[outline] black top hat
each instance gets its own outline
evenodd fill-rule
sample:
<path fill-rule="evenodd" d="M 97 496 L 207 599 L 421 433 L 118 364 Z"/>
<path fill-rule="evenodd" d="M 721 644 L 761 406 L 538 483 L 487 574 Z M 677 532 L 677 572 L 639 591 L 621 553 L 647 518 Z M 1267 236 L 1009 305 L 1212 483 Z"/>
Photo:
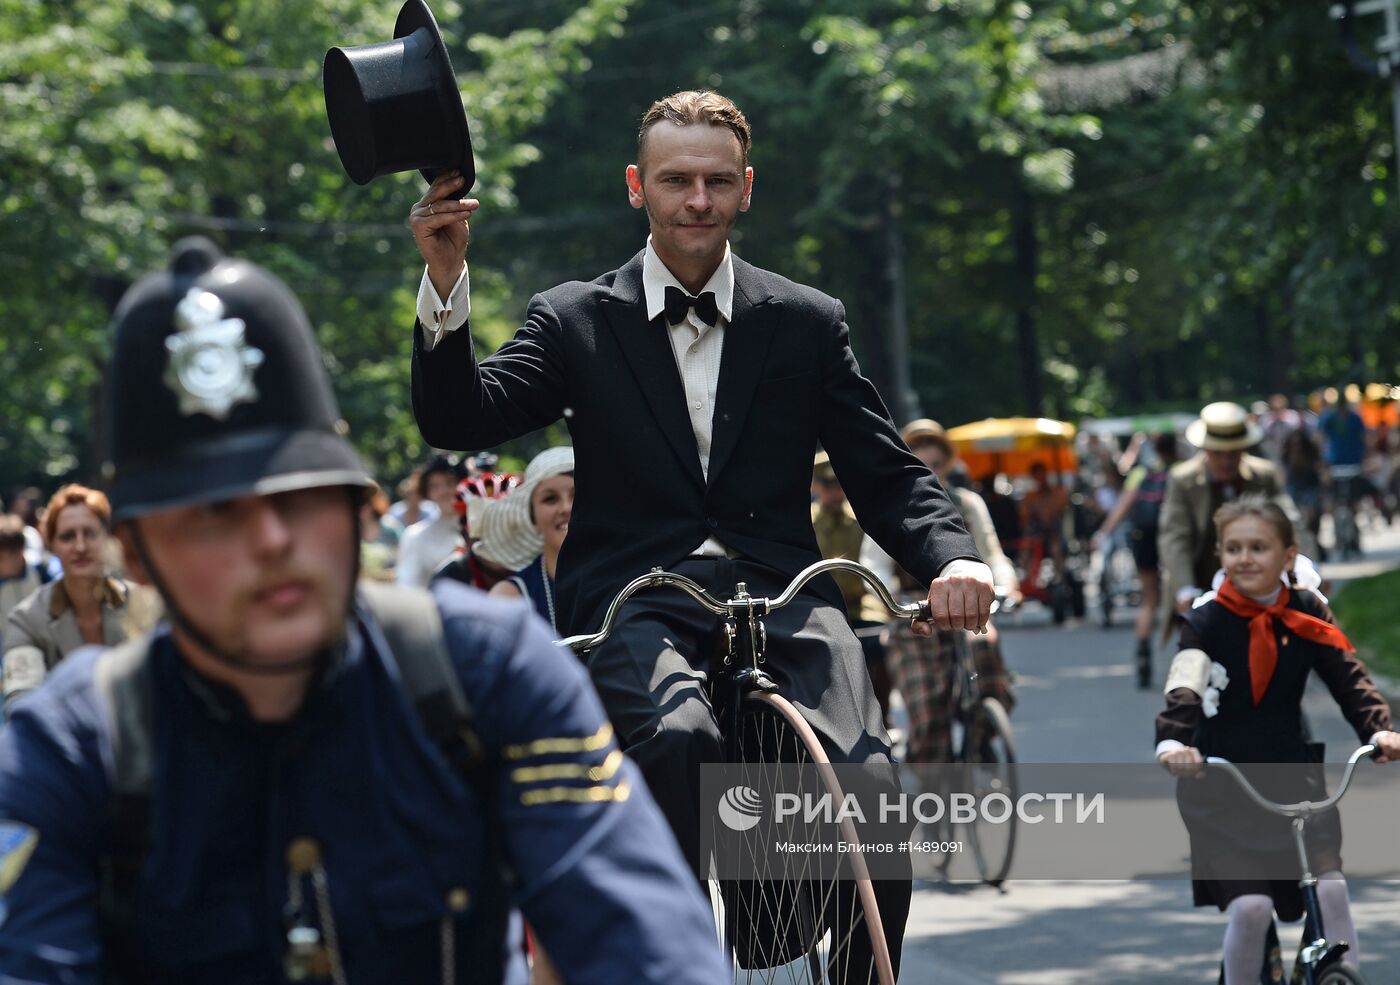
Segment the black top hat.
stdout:
<path fill-rule="evenodd" d="M 331 485 L 373 486 L 366 468 L 346 439 L 321 355 L 303 309 L 285 285 L 260 267 L 240 260 L 222 259 L 213 243 L 197 238 L 177 243 L 170 270 L 145 277 L 126 293 L 116 311 L 114 348 L 110 363 L 112 456 L 107 468 L 114 522 L 178 506 Z"/>
<path fill-rule="evenodd" d="M 463 191 L 474 183 L 475 170 L 467 122 L 455 76 L 435 18 L 424 0 L 407 0 L 397 18 L 392 41 L 347 48 L 333 47 L 327 52 L 323 67 L 324 92 L 331 132 L 344 168 L 355 183 L 363 185 L 378 176 L 417 168 L 429 182 L 445 171 L 457 170 L 464 176 Z"/>

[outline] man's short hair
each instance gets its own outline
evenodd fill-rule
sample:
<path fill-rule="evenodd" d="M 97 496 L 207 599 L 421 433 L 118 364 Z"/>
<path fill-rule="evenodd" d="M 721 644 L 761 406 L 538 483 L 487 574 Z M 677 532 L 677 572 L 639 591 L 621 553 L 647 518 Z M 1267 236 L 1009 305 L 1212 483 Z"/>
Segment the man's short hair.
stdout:
<path fill-rule="evenodd" d="M 0 514 L 0 552 L 22 552 L 26 546 L 24 534 L 25 525 L 21 517 L 15 514 Z"/>
<path fill-rule="evenodd" d="M 1159 457 L 1166 464 L 1174 463 L 1178 459 L 1177 440 L 1175 433 L 1168 431 L 1157 435 L 1153 440 L 1154 447 Z"/>
<path fill-rule="evenodd" d="M 438 455 L 429 460 L 421 469 L 418 475 L 418 488 L 419 496 L 423 499 L 428 499 L 429 478 L 435 474 L 447 474 L 455 488 L 460 476 L 457 466 L 446 456 Z"/>
<path fill-rule="evenodd" d="M 740 144 L 742 165 L 746 166 L 751 145 L 751 131 L 746 116 L 730 99 L 712 91 L 688 89 L 655 101 L 642 117 L 638 135 L 637 164 L 642 165 L 647 132 L 658 123 L 667 121 L 682 127 L 697 124 L 726 127 L 734 133 Z"/>
<path fill-rule="evenodd" d="M 44 514 L 42 532 L 46 544 L 52 545 L 56 532 L 59 515 L 64 508 L 73 505 L 85 505 L 94 513 L 105 528 L 110 528 L 111 509 L 107 496 L 98 490 L 73 483 L 61 487 L 50 499 Z"/>

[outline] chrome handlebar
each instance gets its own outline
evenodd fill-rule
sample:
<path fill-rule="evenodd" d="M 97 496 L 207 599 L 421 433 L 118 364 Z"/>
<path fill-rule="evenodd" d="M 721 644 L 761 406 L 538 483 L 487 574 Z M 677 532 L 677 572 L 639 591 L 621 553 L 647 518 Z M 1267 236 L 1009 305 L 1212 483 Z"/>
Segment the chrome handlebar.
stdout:
<path fill-rule="evenodd" d="M 1377 748 L 1369 743 L 1360 747 L 1350 756 L 1341 782 L 1336 792 L 1326 800 L 1319 802 L 1305 801 L 1294 804 L 1279 804 L 1263 797 L 1232 762 L 1220 757 L 1205 757 L 1206 764 L 1224 766 L 1255 803 L 1272 813 L 1291 818 L 1306 817 L 1326 811 L 1336 805 L 1345 793 L 1350 783 L 1357 764 L 1362 758 L 1374 754 Z"/>
<path fill-rule="evenodd" d="M 596 633 L 571 636 L 557 642 L 579 653 L 604 643 L 612 632 L 617 614 L 624 603 L 638 592 L 646 588 L 671 586 L 680 589 L 711 611 L 721 616 L 756 610 L 762 614 L 789 604 L 808 581 L 822 574 L 837 571 L 846 571 L 861 578 L 893 617 L 929 620 L 927 599 L 907 604 L 899 603 L 875 573 L 859 563 L 845 559 L 827 559 L 812 564 L 797 574 L 789 585 L 775 598 L 752 598 L 743 593 L 727 602 L 717 599 L 690 578 L 658 568 L 629 582 L 609 605 L 601 627 Z M 998 601 L 1005 597 L 1006 591 L 997 588 Z M 993 602 L 994 613 L 998 603 Z"/>
<path fill-rule="evenodd" d="M 561 645 L 580 652 L 602 644 L 612 632 L 616 616 L 622 605 L 635 594 L 644 588 L 672 586 L 680 589 L 717 615 L 725 615 L 731 611 L 728 607 L 714 598 L 699 584 L 684 576 L 657 568 L 648 574 L 634 579 L 626 585 L 610 604 L 601 627 L 596 633 L 575 635 L 556 641 Z"/>

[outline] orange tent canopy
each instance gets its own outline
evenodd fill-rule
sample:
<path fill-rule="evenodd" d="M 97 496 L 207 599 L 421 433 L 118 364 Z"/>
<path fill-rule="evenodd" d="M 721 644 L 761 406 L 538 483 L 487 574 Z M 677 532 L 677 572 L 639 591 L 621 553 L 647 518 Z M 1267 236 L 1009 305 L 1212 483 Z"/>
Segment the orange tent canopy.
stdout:
<path fill-rule="evenodd" d="M 991 418 L 959 426 L 947 431 L 947 437 L 953 442 L 970 475 L 979 478 L 989 473 L 1001 472 L 1013 477 L 1028 475 L 1033 464 L 1041 463 L 1052 473 L 1074 472 L 1078 464 L 1073 445 L 1076 430 L 1074 424 L 1043 418 Z"/>
<path fill-rule="evenodd" d="M 1400 427 L 1400 397 L 1400 387 L 1393 387 L 1383 384 L 1372 383 L 1366 386 L 1363 392 L 1363 398 L 1356 408 L 1367 427 L 1373 429 L 1383 426 L 1391 428 Z"/>

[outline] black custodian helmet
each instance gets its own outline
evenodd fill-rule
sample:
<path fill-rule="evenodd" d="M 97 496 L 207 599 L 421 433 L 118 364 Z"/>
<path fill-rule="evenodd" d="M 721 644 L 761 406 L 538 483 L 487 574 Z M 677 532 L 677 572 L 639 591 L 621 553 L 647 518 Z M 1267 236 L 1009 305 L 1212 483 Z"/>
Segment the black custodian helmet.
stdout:
<path fill-rule="evenodd" d="M 114 523 L 175 507 L 324 486 L 374 487 L 369 473 L 348 441 L 312 329 L 299 302 L 282 282 L 255 264 L 224 258 L 210 241 L 194 237 L 176 244 L 170 270 L 148 275 L 124 294 L 114 317 L 114 351 L 109 365 L 111 457 L 106 465 Z"/>

